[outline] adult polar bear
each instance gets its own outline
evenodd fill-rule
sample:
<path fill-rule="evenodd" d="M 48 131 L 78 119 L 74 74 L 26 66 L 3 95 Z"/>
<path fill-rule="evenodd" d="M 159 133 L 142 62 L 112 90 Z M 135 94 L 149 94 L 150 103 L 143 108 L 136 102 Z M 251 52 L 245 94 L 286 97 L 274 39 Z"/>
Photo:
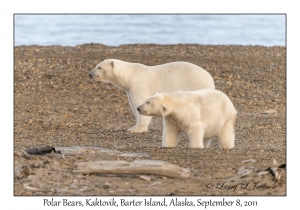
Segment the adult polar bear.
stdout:
<path fill-rule="evenodd" d="M 192 148 L 208 148 L 212 137 L 218 136 L 219 144 L 223 149 L 229 149 L 234 147 L 234 140 L 235 138 L 234 129 L 237 113 L 230 99 L 223 93 L 217 90 L 203 89 L 199 91 L 167 93 L 157 94 L 149 98 L 136 109 L 142 114 L 149 116 L 163 116 L 163 134 L 162 147 L 173 147 L 177 146 L 180 132 L 183 132 L 187 134 L 189 139 L 189 146 Z"/>
<path fill-rule="evenodd" d="M 198 66 L 187 62 L 175 62 L 154 66 L 148 66 L 138 63 L 131 63 L 115 59 L 108 59 L 98 64 L 89 74 L 90 78 L 100 81 L 111 83 L 123 90 L 125 90 L 136 120 L 136 125 L 127 130 L 127 131 L 140 133 L 143 132 L 148 131 L 148 125 L 150 124 L 152 117 L 140 115 L 136 108 L 146 99 L 156 93 L 182 91 L 191 91 L 206 88 L 215 89 L 214 81 L 210 74 L 205 70 Z"/>

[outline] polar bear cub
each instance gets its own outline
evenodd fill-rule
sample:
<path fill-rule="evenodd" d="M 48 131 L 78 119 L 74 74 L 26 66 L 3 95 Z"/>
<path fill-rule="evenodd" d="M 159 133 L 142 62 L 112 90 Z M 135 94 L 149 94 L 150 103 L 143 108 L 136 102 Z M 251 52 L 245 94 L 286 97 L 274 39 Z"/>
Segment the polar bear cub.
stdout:
<path fill-rule="evenodd" d="M 155 95 L 149 98 L 136 109 L 143 115 L 150 116 L 163 116 L 163 132 L 162 147 L 177 147 L 180 131 L 188 135 L 190 148 L 208 148 L 210 143 L 210 138 L 217 136 L 219 144 L 223 149 L 229 149 L 234 147 L 235 136 L 234 129 L 237 113 L 230 99 L 225 94 L 220 91 L 209 89 L 204 89 L 196 91 L 188 92 L 163 93 Z"/>
<path fill-rule="evenodd" d="M 108 82 L 113 84 L 126 92 L 128 99 L 136 120 L 136 125 L 127 130 L 129 131 L 138 133 L 148 131 L 148 126 L 151 121 L 152 116 L 144 116 L 139 113 L 136 108 L 145 100 L 157 92 L 191 91 L 206 88 L 215 89 L 214 81 L 210 74 L 205 70 L 198 66 L 187 62 L 175 62 L 154 66 L 148 66 L 138 63 L 131 63 L 115 59 L 108 59 L 98 64 L 89 74 L 92 79 L 104 82 Z"/>

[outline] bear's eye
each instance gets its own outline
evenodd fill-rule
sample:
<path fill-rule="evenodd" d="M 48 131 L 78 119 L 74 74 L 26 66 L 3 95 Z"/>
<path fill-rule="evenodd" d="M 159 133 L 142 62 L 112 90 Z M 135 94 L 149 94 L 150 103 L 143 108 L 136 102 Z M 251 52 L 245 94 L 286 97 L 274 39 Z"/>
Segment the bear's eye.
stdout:
<path fill-rule="evenodd" d="M 99 69 L 101 69 L 100 65 L 98 68 Z"/>
<path fill-rule="evenodd" d="M 148 105 L 151 103 L 149 101 L 145 103 Z"/>

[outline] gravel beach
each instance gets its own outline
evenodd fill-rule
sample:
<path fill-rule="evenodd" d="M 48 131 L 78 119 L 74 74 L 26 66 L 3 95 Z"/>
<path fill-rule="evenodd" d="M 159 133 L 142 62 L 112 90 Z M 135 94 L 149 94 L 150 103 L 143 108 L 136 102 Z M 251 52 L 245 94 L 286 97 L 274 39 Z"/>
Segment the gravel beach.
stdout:
<path fill-rule="evenodd" d="M 286 195 L 286 182 L 285 167 L 278 170 L 279 176 L 265 172 L 286 163 L 286 47 L 240 46 L 233 45 L 223 46 L 199 45 L 162 45 L 146 44 L 124 45 L 113 47 L 97 44 L 87 44 L 74 47 L 52 46 L 19 46 L 14 48 L 14 164 L 15 170 L 14 195 L 150 195 L 176 195 Z M 136 123 L 125 93 L 111 84 L 96 82 L 89 78 L 88 74 L 100 61 L 111 58 L 152 65 L 156 65 L 176 61 L 185 61 L 193 63 L 207 70 L 214 78 L 216 89 L 223 91 L 232 101 L 238 112 L 236 127 L 236 135 L 235 148 L 230 150 L 221 150 L 215 139 L 209 149 L 189 149 L 186 136 L 182 133 L 179 145 L 175 148 L 161 148 L 162 130 L 162 118 L 154 118 L 147 133 L 136 134 L 125 132 Z M 139 160 L 162 160 L 192 170 L 190 179 L 159 176 L 149 176 L 151 180 L 145 179 L 141 174 L 131 175 L 101 174 L 81 174 L 73 173 L 79 162 L 110 160 L 122 160 L 130 161 Z M 88 148 L 81 153 L 70 155 L 63 155 L 52 152 L 44 155 L 26 155 L 23 151 L 29 148 L 44 146 L 59 147 L 84 146 Z M 99 152 L 96 147 L 119 151 L 114 153 Z M 120 155 L 125 154 L 143 154 L 141 155 Z"/>

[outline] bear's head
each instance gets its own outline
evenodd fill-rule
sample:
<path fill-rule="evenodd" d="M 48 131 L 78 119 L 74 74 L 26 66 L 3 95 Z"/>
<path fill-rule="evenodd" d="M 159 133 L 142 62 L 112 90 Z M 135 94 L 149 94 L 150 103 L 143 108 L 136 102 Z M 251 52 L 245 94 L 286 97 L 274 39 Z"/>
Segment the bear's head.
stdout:
<path fill-rule="evenodd" d="M 114 72 L 113 74 L 114 66 L 115 64 L 113 59 L 107 59 L 109 60 L 105 60 L 97 65 L 89 74 L 89 76 L 93 79 L 97 81 L 108 82 L 113 82 L 114 80 Z"/>
<path fill-rule="evenodd" d="M 156 94 L 145 100 L 145 102 L 140 105 L 137 109 L 138 110 L 140 114 L 148 116 L 156 116 L 160 117 L 163 116 L 163 117 L 168 115 L 170 113 L 167 107 L 167 102 L 165 97 L 164 94 L 160 94 L 156 93 Z"/>

